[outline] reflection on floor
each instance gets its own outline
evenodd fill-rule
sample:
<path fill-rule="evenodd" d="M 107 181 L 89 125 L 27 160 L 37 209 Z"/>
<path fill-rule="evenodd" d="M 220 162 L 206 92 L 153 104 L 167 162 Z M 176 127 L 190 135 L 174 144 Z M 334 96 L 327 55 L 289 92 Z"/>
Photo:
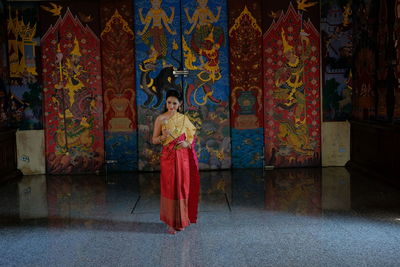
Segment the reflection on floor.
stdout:
<path fill-rule="evenodd" d="M 85 266 L 89 265 L 104 266 L 201 266 L 205 265 L 216 266 L 304 266 L 334 265 L 339 266 L 400 266 L 400 190 L 367 176 L 341 168 L 329 168 L 281 169 L 266 172 L 255 169 L 201 172 L 201 191 L 198 223 L 175 235 L 168 235 L 164 226 L 159 220 L 159 173 L 111 174 L 104 176 L 25 176 L 22 180 L 0 185 L 0 266 Z"/>

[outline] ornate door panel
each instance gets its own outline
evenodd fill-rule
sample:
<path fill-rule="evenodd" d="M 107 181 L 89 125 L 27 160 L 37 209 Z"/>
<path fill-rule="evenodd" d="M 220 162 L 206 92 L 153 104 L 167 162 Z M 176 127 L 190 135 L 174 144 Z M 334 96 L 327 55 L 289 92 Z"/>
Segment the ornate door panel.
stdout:
<path fill-rule="evenodd" d="M 117 1 L 109 0 L 102 0 L 100 9 L 101 15 L 101 30 L 102 74 L 103 88 L 105 144 L 107 167 L 109 171 L 131 171 L 137 169 L 137 137 L 136 104 L 135 75 L 134 66 L 134 33 L 132 27 L 133 23 L 132 0 Z"/>
<path fill-rule="evenodd" d="M 231 115 L 232 157 L 232 168 L 258 168 L 263 167 L 263 101 L 262 78 L 262 41 L 261 18 L 261 1 L 257 0 L 238 1 L 232 0 L 229 3 L 229 37 L 230 59 Z"/>
<path fill-rule="evenodd" d="M 41 18 L 44 34 L 41 41 L 44 93 L 46 152 L 47 173 L 78 173 L 93 172 L 101 169 L 104 159 L 103 116 L 103 109 L 101 79 L 100 39 L 98 38 L 99 30 L 99 23 L 98 14 L 91 11 L 98 10 L 98 6 L 93 1 L 83 2 L 75 2 L 45 3 L 41 5 Z"/>
<path fill-rule="evenodd" d="M 281 167 L 320 166 L 320 56 L 319 52 L 320 35 L 315 25 L 319 26 L 319 15 L 317 2 L 306 3 L 297 1 L 295 8 L 291 3 L 274 3 L 265 6 L 270 14 L 272 21 L 264 35 L 263 51 L 264 63 L 264 80 L 265 148 L 266 164 Z M 306 14 L 310 14 L 310 19 L 306 19 Z"/>
<path fill-rule="evenodd" d="M 176 1 L 143 0 L 135 2 L 135 15 L 137 82 L 137 98 L 138 110 L 139 170 L 153 170 L 158 168 L 160 146 L 154 146 L 150 143 L 155 119 L 164 109 L 165 90 L 176 89 L 183 93 L 185 100 L 185 113 L 191 117 L 198 129 L 197 150 L 201 169 L 209 169 L 230 168 L 229 90 L 227 40 L 227 20 L 226 5 L 220 1 Z M 173 70 L 188 70 L 187 77 L 174 77 Z"/>

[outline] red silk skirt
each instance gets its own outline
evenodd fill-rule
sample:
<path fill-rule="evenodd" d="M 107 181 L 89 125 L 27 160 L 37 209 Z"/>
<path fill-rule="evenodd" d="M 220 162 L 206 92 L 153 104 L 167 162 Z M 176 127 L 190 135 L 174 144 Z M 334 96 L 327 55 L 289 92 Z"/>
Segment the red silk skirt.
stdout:
<path fill-rule="evenodd" d="M 182 135 L 167 145 L 163 147 L 160 159 L 160 164 L 161 174 L 160 181 L 161 185 L 160 212 L 160 219 L 168 225 L 176 229 L 181 229 L 187 226 L 191 223 L 196 223 L 197 218 L 200 182 L 197 157 L 194 149 L 195 139 L 190 148 L 175 149 L 177 142 L 185 140 L 185 134 Z"/>

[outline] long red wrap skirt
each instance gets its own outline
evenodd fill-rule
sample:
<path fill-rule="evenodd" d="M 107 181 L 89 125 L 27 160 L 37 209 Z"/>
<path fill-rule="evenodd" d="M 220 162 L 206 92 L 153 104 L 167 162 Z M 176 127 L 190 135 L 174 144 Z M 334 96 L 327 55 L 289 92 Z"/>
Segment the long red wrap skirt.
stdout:
<path fill-rule="evenodd" d="M 163 147 L 162 153 L 160 159 L 161 175 L 160 179 L 161 187 L 160 210 L 160 219 L 168 225 L 176 229 L 181 229 L 187 226 L 191 223 L 196 223 L 197 219 L 200 181 L 198 166 L 198 162 L 194 147 L 195 141 L 193 141 L 191 148 L 175 149 L 175 145 L 179 141 L 185 140 L 185 134 L 182 135 L 167 145 Z"/>

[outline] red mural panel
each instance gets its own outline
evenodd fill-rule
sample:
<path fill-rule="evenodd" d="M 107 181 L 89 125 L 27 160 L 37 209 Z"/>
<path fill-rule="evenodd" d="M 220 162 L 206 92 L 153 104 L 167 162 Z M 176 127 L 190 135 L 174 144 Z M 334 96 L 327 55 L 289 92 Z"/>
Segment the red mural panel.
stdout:
<path fill-rule="evenodd" d="M 73 16 L 69 8 L 55 5 L 53 10 L 58 10 L 58 18 L 54 25 L 49 27 L 41 40 L 44 90 L 45 122 L 47 173 L 75 173 L 94 172 L 102 167 L 104 155 L 102 96 L 101 78 L 100 41 L 88 25 L 84 26 L 78 18 Z M 94 19 L 87 14 L 86 19 L 90 21 Z M 66 13 L 61 14 L 61 10 Z"/>
<path fill-rule="evenodd" d="M 104 1 L 101 10 L 101 14 L 103 29 L 101 34 L 102 48 L 102 63 L 104 102 L 104 129 L 113 132 L 131 132 L 137 128 L 136 117 L 135 111 L 136 107 L 135 103 L 136 97 L 134 89 L 135 88 L 134 71 L 134 34 L 130 26 L 132 23 L 131 1 L 116 2 Z"/>
<path fill-rule="evenodd" d="M 393 121 L 400 122 L 400 0 L 396 0 L 395 3 L 395 35 L 396 63 L 396 67 L 395 72 L 397 81 L 397 85 L 394 92 L 395 96 L 393 117 Z"/>
<path fill-rule="evenodd" d="M 299 4 L 297 12 L 290 3 L 287 11 L 280 13 L 272 23 L 263 38 L 264 76 L 264 90 L 265 100 L 264 104 L 265 118 L 265 146 L 266 164 L 278 167 L 311 166 L 316 166 L 320 164 L 320 48 L 320 35 L 310 20 L 305 21 L 302 15 L 304 11 Z"/>
<path fill-rule="evenodd" d="M 230 18 L 236 19 L 230 23 L 229 37 L 230 53 L 230 72 L 231 102 L 231 127 L 238 129 L 253 129 L 263 127 L 262 92 L 262 32 L 260 26 L 261 17 L 259 3 L 253 1 L 249 1 L 249 9 L 243 2 L 231 1 L 230 8 Z M 247 99 L 253 99 L 257 101 L 250 101 L 242 104 L 237 101 L 240 95 L 247 91 L 252 97 Z M 235 4 L 241 7 L 235 7 L 236 13 L 232 10 Z"/>

